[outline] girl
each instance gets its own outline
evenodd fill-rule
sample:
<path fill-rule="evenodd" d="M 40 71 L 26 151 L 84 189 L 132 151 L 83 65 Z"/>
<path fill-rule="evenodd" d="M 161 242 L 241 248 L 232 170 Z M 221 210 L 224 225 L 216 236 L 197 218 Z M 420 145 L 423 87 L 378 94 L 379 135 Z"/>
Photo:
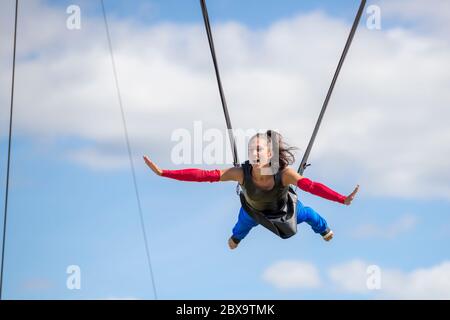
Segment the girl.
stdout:
<path fill-rule="evenodd" d="M 359 189 L 359 184 L 349 196 L 342 195 L 322 184 L 311 180 L 298 174 L 296 170 L 288 166 L 296 161 L 291 151 L 296 148 L 287 146 L 284 142 L 280 134 L 272 130 L 268 130 L 265 134 L 256 134 L 250 140 L 248 146 L 248 154 L 249 160 L 240 167 L 234 167 L 223 170 L 184 169 L 180 170 L 162 170 L 145 155 L 144 160 L 153 172 L 160 176 L 185 181 L 207 182 L 234 181 L 238 182 L 242 188 L 245 199 L 246 208 L 250 208 L 264 212 L 273 212 L 280 210 L 280 206 L 286 202 L 290 185 L 295 185 L 301 189 L 323 198 L 343 204 L 350 205 Z M 326 220 L 310 207 L 306 207 L 297 199 L 296 207 L 297 223 L 305 222 L 310 225 L 314 232 L 319 234 L 327 241 L 332 240 L 333 232 L 328 226 Z M 243 238 L 248 234 L 250 230 L 258 224 L 245 209 L 241 206 L 237 222 L 232 231 L 232 235 L 228 241 L 229 249 L 235 249 Z"/>

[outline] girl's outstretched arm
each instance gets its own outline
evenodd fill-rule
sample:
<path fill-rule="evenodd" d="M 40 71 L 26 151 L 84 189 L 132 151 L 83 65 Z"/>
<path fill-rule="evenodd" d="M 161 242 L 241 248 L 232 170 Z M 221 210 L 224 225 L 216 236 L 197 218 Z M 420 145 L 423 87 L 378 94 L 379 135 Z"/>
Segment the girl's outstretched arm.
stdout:
<path fill-rule="evenodd" d="M 207 170 L 192 168 L 176 170 L 164 170 L 160 169 L 157 165 L 146 156 L 144 156 L 144 160 L 148 166 L 152 169 L 153 172 L 160 176 L 174 179 L 182 181 L 201 182 L 207 182 L 230 181 L 242 181 L 242 169 L 238 168 L 231 168 L 223 170 L 216 169 L 214 170 Z"/>
<path fill-rule="evenodd" d="M 302 176 L 295 171 L 291 168 L 286 168 L 283 172 L 283 182 L 285 185 L 292 184 L 297 186 L 301 189 L 310 193 L 332 201 L 335 201 L 343 204 L 350 205 L 352 201 L 359 189 L 359 185 L 356 186 L 354 190 L 349 196 L 345 196 L 340 194 L 321 183 L 317 182 L 314 182 L 307 178 Z"/>

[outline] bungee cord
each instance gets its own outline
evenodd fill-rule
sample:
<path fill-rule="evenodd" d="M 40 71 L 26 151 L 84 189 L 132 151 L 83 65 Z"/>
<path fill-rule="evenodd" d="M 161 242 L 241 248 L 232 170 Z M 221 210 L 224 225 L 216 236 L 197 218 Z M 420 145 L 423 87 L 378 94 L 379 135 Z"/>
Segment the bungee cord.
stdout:
<path fill-rule="evenodd" d="M 15 5 L 14 35 L 13 36 L 13 53 L 12 76 L 11 83 L 10 106 L 9 128 L 8 139 L 7 166 L 6 173 L 6 186 L 5 191 L 4 212 L 3 231 L 2 252 L 1 261 L 0 284 L 0 300 L 3 300 L 3 288 L 4 262 L 6 242 L 7 220 L 8 209 L 9 189 L 10 168 L 11 150 L 12 135 L 13 115 L 14 103 L 15 81 L 16 52 L 17 38 L 18 9 L 19 0 L 16 0 Z"/>
<path fill-rule="evenodd" d="M 144 218 L 141 203 L 139 190 L 136 177 L 135 168 L 132 156 L 131 145 L 130 143 L 126 120 L 118 77 L 115 59 L 106 12 L 104 2 L 105 1 L 101 0 L 101 4 L 108 45 L 111 61 L 113 72 L 115 86 L 117 94 L 118 102 L 120 109 L 125 138 L 132 177 L 135 194 L 138 207 L 141 228 L 144 241 L 148 267 L 152 283 L 152 287 L 155 300 L 158 299 L 154 275 L 147 234 L 146 234 Z"/>

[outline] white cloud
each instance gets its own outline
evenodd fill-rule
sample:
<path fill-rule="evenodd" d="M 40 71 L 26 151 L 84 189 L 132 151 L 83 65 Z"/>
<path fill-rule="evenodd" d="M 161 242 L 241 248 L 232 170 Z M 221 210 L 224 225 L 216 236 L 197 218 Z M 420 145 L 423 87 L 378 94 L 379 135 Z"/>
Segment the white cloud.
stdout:
<path fill-rule="evenodd" d="M 416 28 L 423 29 L 427 31 L 436 32 L 443 35 L 448 34 L 448 28 L 442 27 L 442 26 L 447 24 L 450 17 L 450 2 L 446 0 L 436 0 L 428 1 L 426 6 L 422 0 L 395 1 L 389 0 L 383 0 L 378 2 L 380 4 L 382 16 L 386 15 L 388 18 L 392 18 L 397 20 L 401 20 L 409 22 L 413 22 Z"/>
<path fill-rule="evenodd" d="M 385 28 L 381 31 L 369 31 L 361 26 L 347 59 L 312 154 L 311 160 L 327 180 L 359 182 L 366 195 L 377 196 L 450 199 L 450 128 L 448 120 L 450 116 L 450 43 L 435 33 L 416 33 L 414 29 Z M 22 5 L 19 28 L 15 120 L 15 134 L 29 137 L 76 138 L 91 144 L 86 148 L 68 150 L 83 164 L 93 167 L 103 167 L 103 160 L 111 164 L 108 168 L 117 168 L 125 154 L 123 132 L 103 25 L 101 18 L 85 15 L 80 32 L 65 29 L 65 9 L 48 7 L 39 0 Z M 289 141 L 303 149 L 306 145 L 350 26 L 342 21 L 319 12 L 312 12 L 275 22 L 267 28 L 254 30 L 235 22 L 214 25 L 215 39 L 231 116 L 236 128 L 280 128 Z M 177 128 L 191 128 L 194 120 L 204 119 L 206 127 L 225 128 L 206 38 L 201 23 L 188 25 L 169 23 L 147 26 L 109 17 L 130 137 L 136 156 L 148 152 L 155 161 L 169 160 L 172 143 L 169 135 Z M 10 48 L 2 45 L 0 51 L 0 105 L 8 106 L 10 75 Z M 11 22 L 11 8 L 2 1 L 1 21 Z M 419 12 L 432 4 L 416 1 L 408 8 L 409 12 Z M 11 27 L 0 28 L 0 39 L 11 39 Z M 405 1 L 394 1 L 382 11 L 396 13 L 394 5 Z M 435 13 L 431 12 L 427 18 L 420 18 L 420 24 L 430 24 Z M 7 108 L 1 108 L 0 119 L 7 119 Z M 440 28 L 449 29 L 448 20 L 443 19 Z"/>
<path fill-rule="evenodd" d="M 354 227 L 352 231 L 352 235 L 356 238 L 373 238 L 392 239 L 411 231 L 416 227 L 418 221 L 416 217 L 411 215 L 405 215 L 394 221 L 388 225 L 383 226 L 375 224 L 365 224 L 358 226 Z"/>
<path fill-rule="evenodd" d="M 278 289 L 287 289 L 320 288 L 325 286 L 327 290 L 334 289 L 340 292 L 359 295 L 366 297 L 389 299 L 450 299 L 450 261 L 446 261 L 430 267 L 419 268 L 409 271 L 405 271 L 377 266 L 380 273 L 380 288 L 372 291 L 368 286 L 369 278 L 375 274 L 368 267 L 374 265 L 359 259 L 355 259 L 350 261 L 330 267 L 327 271 L 328 280 L 320 275 L 318 268 L 310 262 L 293 260 L 274 263 L 263 272 L 263 279 Z"/>
<path fill-rule="evenodd" d="M 396 299 L 450 299 L 450 261 L 445 261 L 437 265 L 426 268 L 421 268 L 408 272 L 392 269 L 386 269 L 381 267 L 381 289 L 373 291 L 368 289 L 366 284 L 368 277 L 367 271 L 368 263 L 360 260 L 355 260 L 330 268 L 328 274 L 331 280 L 339 290 L 350 293 L 363 294 L 374 294 L 377 298 Z"/>
<path fill-rule="evenodd" d="M 333 283 L 338 286 L 341 290 L 352 293 L 369 293 L 366 283 L 367 279 L 367 275 L 366 271 L 368 266 L 368 264 L 360 260 L 354 260 L 347 263 L 330 268 L 328 275 Z"/>
<path fill-rule="evenodd" d="M 279 289 L 287 289 L 310 288 L 320 288 L 321 282 L 317 268 L 312 263 L 297 261 L 281 261 L 272 265 L 265 270 L 263 274 L 263 279 L 274 286 Z"/>

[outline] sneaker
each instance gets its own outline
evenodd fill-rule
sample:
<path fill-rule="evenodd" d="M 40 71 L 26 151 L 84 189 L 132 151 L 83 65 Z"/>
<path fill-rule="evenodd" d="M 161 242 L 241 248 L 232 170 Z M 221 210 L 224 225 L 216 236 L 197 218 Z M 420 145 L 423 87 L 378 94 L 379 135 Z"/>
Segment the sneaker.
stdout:
<path fill-rule="evenodd" d="M 321 235 L 325 241 L 329 241 L 333 238 L 334 234 L 333 231 L 329 228 L 328 228 L 323 232 L 322 231 Z"/>
<path fill-rule="evenodd" d="M 229 248 L 232 250 L 236 248 L 237 248 L 237 247 L 239 243 L 237 240 L 237 243 L 235 239 L 232 238 L 234 237 L 230 237 L 228 241 Z"/>

